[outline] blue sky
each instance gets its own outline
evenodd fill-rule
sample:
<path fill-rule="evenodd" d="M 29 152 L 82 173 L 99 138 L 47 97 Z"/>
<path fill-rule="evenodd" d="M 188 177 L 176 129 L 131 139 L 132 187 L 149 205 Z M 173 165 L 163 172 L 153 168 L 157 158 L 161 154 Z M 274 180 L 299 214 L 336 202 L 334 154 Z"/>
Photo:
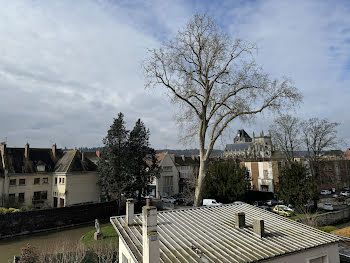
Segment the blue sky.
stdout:
<path fill-rule="evenodd" d="M 130 1 L 94 0 L 58 1 L 0 0 L 0 106 L 0 141 L 7 139 L 9 146 L 23 146 L 27 141 L 34 147 L 49 147 L 54 141 L 61 147 L 98 146 L 105 135 L 109 126 L 120 111 L 125 114 L 128 127 L 132 127 L 137 118 L 141 118 L 151 130 L 151 143 L 156 148 L 187 148 L 196 147 L 196 143 L 182 145 L 178 143 L 179 131 L 173 118 L 176 109 L 162 89 L 146 90 L 140 64 L 147 55 L 147 48 L 158 47 L 160 43 L 172 37 L 197 12 L 205 12 L 214 17 L 219 25 L 234 38 L 240 38 L 256 43 L 259 48 L 256 60 L 273 78 L 290 77 L 304 95 L 304 104 L 291 112 L 303 118 L 314 117 L 327 118 L 331 121 L 340 122 L 339 135 L 350 146 L 350 119 L 347 106 L 350 100 L 350 1 L 198 1 Z M 221 140 L 217 142 L 216 148 L 221 148 L 232 140 L 235 130 L 245 128 L 248 133 L 266 131 L 274 115 L 265 113 L 249 123 L 233 122 Z"/>

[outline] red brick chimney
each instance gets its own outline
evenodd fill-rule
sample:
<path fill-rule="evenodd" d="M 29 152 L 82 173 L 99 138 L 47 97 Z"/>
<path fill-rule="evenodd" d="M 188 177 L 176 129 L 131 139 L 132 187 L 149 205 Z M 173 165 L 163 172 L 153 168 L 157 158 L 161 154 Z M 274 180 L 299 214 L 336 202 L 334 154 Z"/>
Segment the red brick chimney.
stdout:
<path fill-rule="evenodd" d="M 96 155 L 99 159 L 100 157 L 100 151 L 98 151 L 100 150 L 96 151 Z"/>

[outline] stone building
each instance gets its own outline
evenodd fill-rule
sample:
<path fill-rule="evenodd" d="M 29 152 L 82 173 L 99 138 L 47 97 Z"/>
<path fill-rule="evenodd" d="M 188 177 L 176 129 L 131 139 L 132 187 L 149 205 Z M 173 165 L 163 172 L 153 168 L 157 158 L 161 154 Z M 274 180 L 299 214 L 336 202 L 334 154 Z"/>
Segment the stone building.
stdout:
<path fill-rule="evenodd" d="M 197 156 L 192 155 L 191 157 L 182 155 L 180 156 L 175 156 L 175 164 L 179 172 L 179 191 L 181 194 L 186 186 L 191 187 L 195 184 L 197 177 L 198 179 L 199 169 L 199 157 Z"/>
<path fill-rule="evenodd" d="M 11 203 L 18 203 L 23 206 L 48 207 L 60 207 L 84 203 L 99 202 L 100 198 L 100 190 L 97 184 L 98 176 L 96 166 L 92 161 L 85 157 L 85 154 L 76 150 L 66 151 L 57 148 L 55 143 L 51 148 L 31 148 L 28 143 L 22 148 L 7 147 L 6 143 L 0 143 L 0 207 L 5 201 Z"/>
<path fill-rule="evenodd" d="M 260 136 L 255 137 L 254 132 L 252 138 L 243 130 L 238 130 L 237 134 L 234 139 L 234 144 L 227 144 L 223 153 L 224 158 L 249 159 L 267 159 L 271 158 L 273 149 L 272 141 L 271 140 L 271 136 L 265 136 L 263 132 L 261 132 Z"/>

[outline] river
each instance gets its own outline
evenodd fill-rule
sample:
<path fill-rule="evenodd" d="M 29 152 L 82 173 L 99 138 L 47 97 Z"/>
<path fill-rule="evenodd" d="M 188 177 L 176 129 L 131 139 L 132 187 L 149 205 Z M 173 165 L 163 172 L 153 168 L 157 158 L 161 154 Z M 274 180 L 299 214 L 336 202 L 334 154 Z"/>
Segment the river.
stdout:
<path fill-rule="evenodd" d="M 40 246 L 45 245 L 58 243 L 63 240 L 69 239 L 71 241 L 78 241 L 82 235 L 94 229 L 94 223 L 90 226 L 77 227 L 73 229 L 69 229 L 57 232 L 42 233 L 38 234 L 30 235 L 26 235 L 18 237 L 11 239 L 0 240 L 0 263 L 4 263 L 13 262 L 13 255 L 20 255 L 21 248 L 26 246 L 28 244 L 35 247 L 40 248 Z M 110 223 L 101 224 L 101 227 L 110 225 Z"/>

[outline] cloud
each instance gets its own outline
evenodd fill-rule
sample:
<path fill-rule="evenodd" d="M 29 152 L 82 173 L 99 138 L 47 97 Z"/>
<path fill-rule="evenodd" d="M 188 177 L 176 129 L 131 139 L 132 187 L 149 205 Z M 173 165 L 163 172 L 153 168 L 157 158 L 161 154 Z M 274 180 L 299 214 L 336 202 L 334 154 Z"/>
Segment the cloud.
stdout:
<path fill-rule="evenodd" d="M 0 106 L 0 140 L 7 138 L 9 146 L 22 146 L 28 141 L 34 147 L 49 147 L 52 142 L 57 142 L 60 147 L 98 146 L 101 142 L 113 120 L 120 111 L 125 114 L 128 128 L 131 129 L 137 118 L 141 118 L 151 130 L 151 143 L 156 148 L 179 148 L 194 147 L 196 142 L 183 146 L 178 144 L 178 130 L 172 114 L 177 110 L 170 102 L 162 89 L 144 90 L 144 82 L 140 64 L 147 55 L 147 47 L 158 47 L 161 42 L 172 37 L 195 12 L 206 12 L 214 17 L 222 28 L 231 34 L 257 43 L 260 49 L 256 59 L 273 77 L 290 76 L 304 95 L 304 103 L 297 112 L 303 117 L 319 116 L 343 123 L 340 134 L 350 143 L 350 137 L 345 131 L 350 130 L 350 121 L 345 109 L 350 97 L 349 87 L 350 53 L 350 5 L 341 0 L 336 4 L 320 1 L 298 1 L 294 2 L 272 1 L 120 1 L 96 0 L 78 1 L 0 1 Z M 224 145 L 226 139 L 231 140 L 235 129 L 246 127 L 249 132 L 266 129 L 272 116 L 266 113 L 254 123 L 246 124 L 234 122 L 218 147 Z"/>

